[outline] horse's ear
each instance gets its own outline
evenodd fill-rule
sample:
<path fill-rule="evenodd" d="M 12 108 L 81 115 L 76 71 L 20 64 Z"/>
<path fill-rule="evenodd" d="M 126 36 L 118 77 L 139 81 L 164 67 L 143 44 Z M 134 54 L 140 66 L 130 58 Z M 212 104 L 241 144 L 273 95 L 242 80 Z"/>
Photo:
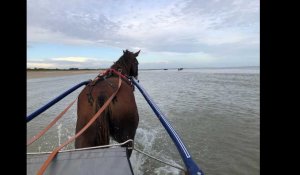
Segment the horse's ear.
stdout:
<path fill-rule="evenodd" d="M 123 49 L 123 54 L 125 54 L 125 51 Z"/>
<path fill-rule="evenodd" d="M 140 50 L 134 54 L 136 58 L 139 54 L 140 52 Z"/>

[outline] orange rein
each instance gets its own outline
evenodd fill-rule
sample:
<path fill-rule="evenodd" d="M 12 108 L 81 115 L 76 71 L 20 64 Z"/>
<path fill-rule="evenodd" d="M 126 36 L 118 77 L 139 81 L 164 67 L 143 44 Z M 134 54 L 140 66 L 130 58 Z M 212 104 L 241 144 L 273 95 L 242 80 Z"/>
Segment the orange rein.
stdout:
<path fill-rule="evenodd" d="M 44 163 L 39 170 L 37 174 L 40 175 L 42 175 L 45 171 L 47 167 L 48 167 L 52 160 L 61 149 L 73 141 L 83 133 L 87 128 L 91 126 L 91 125 L 101 114 L 107 107 L 118 92 L 121 86 L 122 81 L 121 78 L 122 77 L 126 78 L 126 77 L 113 69 L 108 69 L 104 74 L 109 73 L 107 72 L 112 71 L 118 75 L 119 75 L 118 89 L 113 93 L 110 97 L 98 111 L 90 120 L 76 135 L 72 137 L 64 143 L 58 147 L 49 155 L 47 159 Z M 54 123 L 57 121 L 53 121 Z M 63 110 L 62 114 L 64 112 Z M 76 101 L 72 102 L 73 103 Z"/>
<path fill-rule="evenodd" d="M 77 98 L 72 102 L 70 103 L 68 107 L 57 116 L 45 129 L 41 131 L 36 135 L 32 137 L 32 138 L 27 141 L 27 146 L 28 146 L 34 142 L 38 139 L 44 134 L 59 120 L 68 110 L 72 105 L 76 102 Z"/>

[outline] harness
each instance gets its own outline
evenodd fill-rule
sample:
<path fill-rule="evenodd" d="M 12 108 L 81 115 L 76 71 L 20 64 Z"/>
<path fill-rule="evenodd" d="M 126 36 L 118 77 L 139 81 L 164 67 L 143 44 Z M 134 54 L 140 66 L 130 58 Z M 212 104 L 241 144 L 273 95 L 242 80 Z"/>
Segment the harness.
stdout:
<path fill-rule="evenodd" d="M 90 82 L 87 86 L 93 86 L 100 80 L 106 80 L 107 78 L 120 76 L 122 80 L 123 80 L 128 84 L 131 86 L 133 86 L 132 82 L 130 81 L 130 77 L 127 75 L 122 74 L 122 69 L 119 69 L 117 72 L 115 69 L 109 68 L 111 69 L 108 69 L 104 72 L 100 73 L 95 79 Z"/>
<path fill-rule="evenodd" d="M 131 86 L 131 87 L 134 92 L 134 86 L 129 77 L 130 76 L 124 75 L 119 71 L 114 70 L 116 69 L 109 69 L 104 72 L 101 73 L 94 78 L 91 82 L 87 84 L 87 87 L 89 87 L 89 91 L 86 95 L 88 96 L 88 103 L 89 101 L 90 105 L 93 105 L 94 100 L 92 96 L 92 93 L 93 89 L 98 82 L 102 81 L 106 81 L 109 85 L 110 86 L 114 89 L 118 88 L 116 87 L 109 81 L 107 79 L 112 77 L 116 77 L 120 76 L 122 80 L 126 82 L 127 84 Z"/>

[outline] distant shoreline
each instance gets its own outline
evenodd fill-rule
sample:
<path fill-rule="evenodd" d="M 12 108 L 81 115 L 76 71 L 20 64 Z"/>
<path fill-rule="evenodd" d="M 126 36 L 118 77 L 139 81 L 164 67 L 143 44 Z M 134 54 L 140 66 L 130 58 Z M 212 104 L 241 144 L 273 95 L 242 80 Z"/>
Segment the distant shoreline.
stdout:
<path fill-rule="evenodd" d="M 27 69 L 27 79 L 42 78 L 53 77 L 66 76 L 82 74 L 95 74 L 95 76 L 99 74 L 102 71 L 106 69 L 81 69 L 77 70 L 61 69 Z M 183 70 L 188 69 L 204 69 L 202 70 L 209 69 L 250 69 L 255 68 L 253 69 L 258 69 L 261 67 L 257 66 L 245 66 L 243 67 L 212 67 L 192 68 L 183 68 Z M 138 69 L 141 71 L 146 71 L 165 70 L 177 70 L 177 68 L 168 68 L 164 69 L 160 68 L 162 69 Z"/>
<path fill-rule="evenodd" d="M 27 79 L 42 78 L 52 77 L 67 76 L 82 74 L 95 74 L 95 76 L 98 75 L 101 70 L 27 70 Z"/>

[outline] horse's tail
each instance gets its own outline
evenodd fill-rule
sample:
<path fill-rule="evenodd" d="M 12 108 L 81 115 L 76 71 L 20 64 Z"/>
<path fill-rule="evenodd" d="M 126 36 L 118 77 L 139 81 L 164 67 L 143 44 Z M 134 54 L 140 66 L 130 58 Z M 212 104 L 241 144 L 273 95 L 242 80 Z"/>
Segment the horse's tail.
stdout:
<path fill-rule="evenodd" d="M 96 144 L 97 145 L 105 145 L 109 144 L 109 134 L 110 136 L 109 129 L 109 124 L 110 112 L 109 105 L 100 115 L 96 121 L 97 130 L 96 128 L 97 135 Z M 95 100 L 94 107 L 96 113 L 102 106 L 103 106 L 107 99 L 108 98 L 104 95 L 99 95 L 101 96 L 98 96 L 97 100 Z"/>

